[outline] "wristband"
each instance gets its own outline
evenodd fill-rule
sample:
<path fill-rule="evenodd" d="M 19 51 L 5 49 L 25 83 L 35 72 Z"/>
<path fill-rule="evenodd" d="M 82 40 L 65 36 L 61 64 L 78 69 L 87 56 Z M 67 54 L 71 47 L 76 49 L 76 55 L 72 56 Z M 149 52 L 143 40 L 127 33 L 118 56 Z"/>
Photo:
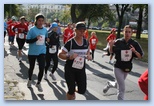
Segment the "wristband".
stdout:
<path fill-rule="evenodd" d="M 66 54 L 66 58 L 67 60 L 71 57 L 70 56 L 69 54 Z"/>

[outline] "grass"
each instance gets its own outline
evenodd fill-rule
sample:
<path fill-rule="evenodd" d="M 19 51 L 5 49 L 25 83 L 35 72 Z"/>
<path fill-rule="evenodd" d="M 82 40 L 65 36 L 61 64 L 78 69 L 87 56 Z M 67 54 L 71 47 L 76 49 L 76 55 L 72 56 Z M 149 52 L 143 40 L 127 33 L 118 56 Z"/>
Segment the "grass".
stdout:
<path fill-rule="evenodd" d="M 136 39 L 135 36 L 137 35 L 133 34 L 132 39 L 136 40 L 141 46 L 144 52 L 144 57 L 141 59 L 140 60 L 144 62 L 147 62 L 148 64 L 148 35 L 146 34 L 141 34 L 141 39 Z M 106 31 L 96 30 L 90 30 L 89 28 L 88 32 L 89 30 L 89 36 L 90 38 L 90 33 L 93 31 L 95 31 L 97 35 L 98 39 L 97 49 L 101 49 L 101 50 L 106 47 L 107 42 L 106 39 L 107 37 L 110 33 L 110 31 Z M 121 38 L 123 36 L 122 32 L 121 34 Z"/>

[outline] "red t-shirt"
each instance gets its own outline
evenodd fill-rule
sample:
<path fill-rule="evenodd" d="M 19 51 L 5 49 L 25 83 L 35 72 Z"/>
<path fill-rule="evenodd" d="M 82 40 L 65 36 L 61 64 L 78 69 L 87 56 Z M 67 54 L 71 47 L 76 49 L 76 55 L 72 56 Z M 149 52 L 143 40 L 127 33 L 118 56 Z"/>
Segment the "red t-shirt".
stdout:
<path fill-rule="evenodd" d="M 7 31 L 8 29 L 8 35 L 11 36 L 15 36 L 15 31 L 14 33 L 13 29 L 16 24 L 17 23 L 10 23 L 8 26 Z"/>
<path fill-rule="evenodd" d="M 63 38 L 63 40 L 64 44 L 65 44 L 70 36 L 71 34 L 72 36 L 73 30 L 67 27 L 67 28 L 64 29 Z"/>
<path fill-rule="evenodd" d="M 98 38 L 95 36 L 91 36 L 89 40 L 90 48 L 92 50 L 96 49 L 96 46 L 98 42 Z"/>
<path fill-rule="evenodd" d="M 22 24 L 20 23 L 14 26 L 15 30 L 17 27 L 17 38 L 24 39 L 26 39 L 26 34 L 24 34 L 24 32 L 28 32 L 28 28 L 27 24 Z"/>
<path fill-rule="evenodd" d="M 106 40 L 109 42 L 111 40 L 115 40 L 116 39 L 116 35 L 114 34 L 110 34 L 107 38 Z"/>

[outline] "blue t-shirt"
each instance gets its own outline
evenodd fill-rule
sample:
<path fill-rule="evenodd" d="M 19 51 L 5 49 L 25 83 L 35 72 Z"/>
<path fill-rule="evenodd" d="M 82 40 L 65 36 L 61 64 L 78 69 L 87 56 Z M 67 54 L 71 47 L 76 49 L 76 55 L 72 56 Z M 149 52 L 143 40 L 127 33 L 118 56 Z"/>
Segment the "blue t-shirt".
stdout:
<path fill-rule="evenodd" d="M 35 26 L 33 27 L 29 30 L 29 31 L 27 35 L 27 38 L 25 39 L 33 39 L 37 37 L 39 35 L 41 35 L 42 38 L 41 39 L 36 41 L 37 42 L 31 43 L 29 43 L 29 48 L 28 55 L 35 55 L 46 54 L 46 51 L 45 38 L 47 38 L 48 35 L 47 30 L 47 29 L 43 27 L 44 28 L 40 28 L 40 29 Z"/>
<path fill-rule="evenodd" d="M 8 23 L 4 22 L 4 31 L 8 30 L 7 29 L 7 24 Z"/>

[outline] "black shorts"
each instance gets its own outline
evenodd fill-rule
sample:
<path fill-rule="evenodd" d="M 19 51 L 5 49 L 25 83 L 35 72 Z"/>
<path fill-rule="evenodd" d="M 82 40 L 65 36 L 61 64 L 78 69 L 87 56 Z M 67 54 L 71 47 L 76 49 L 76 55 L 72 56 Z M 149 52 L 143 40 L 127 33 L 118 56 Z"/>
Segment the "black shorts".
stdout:
<path fill-rule="evenodd" d="M 26 39 L 24 39 L 16 38 L 16 39 L 18 46 L 19 50 L 23 50 L 22 49 L 26 41 Z"/>
<path fill-rule="evenodd" d="M 78 89 L 78 93 L 83 94 L 85 93 L 87 85 L 86 78 L 85 68 L 81 69 L 83 70 L 76 69 L 71 67 L 71 65 L 67 65 L 66 63 L 65 68 L 65 78 L 68 88 L 68 94 L 73 95 L 75 91 L 75 88 L 77 85 Z"/>

